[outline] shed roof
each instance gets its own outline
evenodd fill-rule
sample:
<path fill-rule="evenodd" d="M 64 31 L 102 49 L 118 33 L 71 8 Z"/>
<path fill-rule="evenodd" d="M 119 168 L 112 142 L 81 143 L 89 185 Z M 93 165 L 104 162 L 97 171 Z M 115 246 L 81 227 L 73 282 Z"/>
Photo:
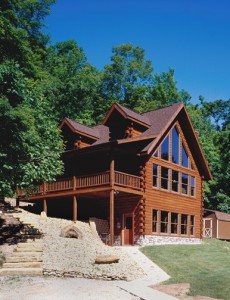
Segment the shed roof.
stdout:
<path fill-rule="evenodd" d="M 213 213 L 214 213 L 217 219 L 217 220 L 230 222 L 230 214 L 221 212 L 219 211 L 205 209 L 206 210 L 204 211 L 211 212 L 207 214 L 207 216 Z"/>

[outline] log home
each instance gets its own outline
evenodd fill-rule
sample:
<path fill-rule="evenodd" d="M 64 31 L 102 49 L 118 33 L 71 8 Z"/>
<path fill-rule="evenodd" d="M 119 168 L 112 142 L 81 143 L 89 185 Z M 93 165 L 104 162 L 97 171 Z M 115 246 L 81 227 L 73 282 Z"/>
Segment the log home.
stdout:
<path fill-rule="evenodd" d="M 43 209 L 48 215 L 52 215 L 53 210 L 59 205 L 63 213 L 67 211 L 71 212 L 73 220 L 87 220 L 91 217 L 108 220 L 110 229 L 110 244 L 114 245 L 167 243 L 182 242 L 198 242 L 202 237 L 203 189 L 204 180 L 210 180 L 212 177 L 197 137 L 183 103 L 178 103 L 167 107 L 139 114 L 119 104 L 114 104 L 110 109 L 101 124 L 89 128 L 65 117 L 60 126 L 66 143 L 66 150 L 62 156 L 65 168 L 65 174 L 54 182 L 41 184 L 30 196 L 29 202 L 42 203 Z M 18 191 L 18 200 L 27 201 L 24 191 Z"/>

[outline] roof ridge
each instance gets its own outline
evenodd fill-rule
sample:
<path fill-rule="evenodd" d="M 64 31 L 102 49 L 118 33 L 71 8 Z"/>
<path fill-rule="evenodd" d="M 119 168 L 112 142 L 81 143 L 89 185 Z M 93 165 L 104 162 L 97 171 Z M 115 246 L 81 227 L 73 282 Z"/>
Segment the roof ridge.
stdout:
<path fill-rule="evenodd" d="M 64 118 L 67 119 L 71 121 L 79 124 L 83 126 L 87 127 L 91 129 L 94 129 L 93 126 L 86 125 L 75 120 L 71 119 L 67 117 Z M 98 125 L 93 125 L 96 126 Z"/>
<path fill-rule="evenodd" d="M 184 104 L 184 102 L 182 101 L 174 103 L 173 104 L 167 105 L 163 107 L 161 107 L 147 111 L 141 113 L 142 116 L 143 114 L 155 111 L 167 108 L 178 104 Z"/>

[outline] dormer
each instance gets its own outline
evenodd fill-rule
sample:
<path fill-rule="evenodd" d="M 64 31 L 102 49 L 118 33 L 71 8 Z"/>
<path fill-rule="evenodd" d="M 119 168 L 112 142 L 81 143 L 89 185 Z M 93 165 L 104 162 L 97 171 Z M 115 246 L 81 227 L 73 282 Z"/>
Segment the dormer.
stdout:
<path fill-rule="evenodd" d="M 84 148 L 91 145 L 99 139 L 99 134 L 97 130 L 79 123 L 68 118 L 64 118 L 62 122 L 59 127 L 62 131 L 65 140 L 67 144 L 66 147 L 67 150 Z"/>
<path fill-rule="evenodd" d="M 103 121 L 103 125 L 108 126 L 110 131 L 110 140 L 129 138 L 136 137 L 140 135 L 150 127 L 150 123 L 147 117 L 141 115 L 119 104 L 115 103 L 110 109 L 105 118 Z"/>

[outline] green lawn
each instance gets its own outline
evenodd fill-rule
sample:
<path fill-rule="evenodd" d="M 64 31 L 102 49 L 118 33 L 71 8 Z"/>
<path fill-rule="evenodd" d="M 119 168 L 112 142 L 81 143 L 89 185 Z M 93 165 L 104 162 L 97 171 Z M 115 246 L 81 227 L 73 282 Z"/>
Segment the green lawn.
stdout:
<path fill-rule="evenodd" d="M 170 275 L 172 277 L 165 283 L 190 283 L 191 286 L 190 295 L 198 295 L 207 296 L 220 299 L 230 299 L 230 242 L 225 242 L 212 239 L 205 239 L 201 245 L 176 245 L 154 246 L 148 246 L 141 249 L 141 251 Z"/>

